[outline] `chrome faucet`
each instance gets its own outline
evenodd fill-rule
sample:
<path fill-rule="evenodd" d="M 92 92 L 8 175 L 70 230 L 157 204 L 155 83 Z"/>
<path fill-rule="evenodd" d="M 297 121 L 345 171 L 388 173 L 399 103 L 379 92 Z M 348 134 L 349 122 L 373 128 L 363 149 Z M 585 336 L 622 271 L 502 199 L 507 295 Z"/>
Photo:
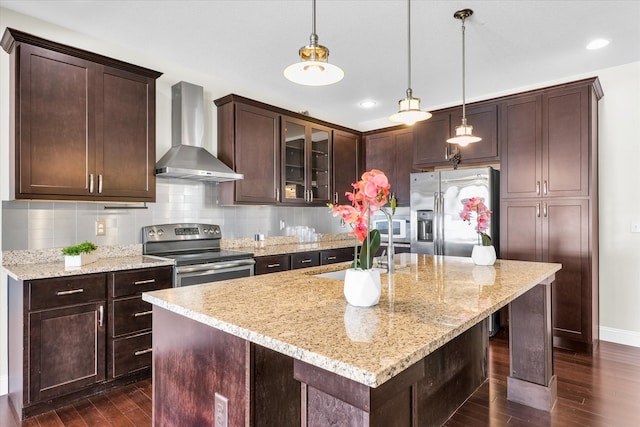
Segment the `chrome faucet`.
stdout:
<path fill-rule="evenodd" d="M 392 214 L 388 213 L 386 209 L 382 208 L 379 210 L 386 215 L 388 223 L 388 231 L 387 236 L 388 234 L 387 253 L 387 273 L 392 274 L 395 272 L 395 262 L 394 258 L 395 252 L 393 242 L 393 232 Z"/>

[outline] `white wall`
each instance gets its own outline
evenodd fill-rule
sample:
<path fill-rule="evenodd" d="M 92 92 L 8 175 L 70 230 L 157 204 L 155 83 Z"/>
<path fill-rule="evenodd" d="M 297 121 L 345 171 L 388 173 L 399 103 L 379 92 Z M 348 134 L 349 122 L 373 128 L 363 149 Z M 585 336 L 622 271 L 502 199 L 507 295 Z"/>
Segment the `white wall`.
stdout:
<path fill-rule="evenodd" d="M 640 62 L 577 76 L 567 76 L 564 82 L 599 75 L 605 95 L 600 104 L 600 316 L 602 339 L 640 346 L 640 315 L 637 308 L 640 304 L 640 233 L 630 233 L 631 220 L 640 220 L 640 168 L 637 163 L 640 156 L 640 132 L 638 126 L 640 115 Z M 164 72 L 157 82 L 157 154 L 162 155 L 170 146 L 170 86 L 182 79 L 205 87 L 205 100 L 209 101 L 232 92 L 251 97 L 252 93 L 244 93 L 242 88 L 231 87 L 213 76 L 198 73 L 160 58 L 149 58 L 122 46 L 94 39 L 0 8 L 0 34 L 8 26 L 43 37 Z M 0 51 L 0 196 L 2 200 L 9 200 L 9 55 Z M 6 393 L 7 354 L 6 319 L 7 308 L 6 286 L 0 285 L 0 394 Z M 216 116 L 211 102 L 207 102 L 211 126 L 207 129 L 206 148 L 215 153 Z M 555 82 L 532 82 L 528 88 L 513 88 L 513 92 L 560 83 Z M 0 275 L 0 283 L 6 283 L 6 275 Z M 486 99 L 501 94 L 487 94 Z"/>

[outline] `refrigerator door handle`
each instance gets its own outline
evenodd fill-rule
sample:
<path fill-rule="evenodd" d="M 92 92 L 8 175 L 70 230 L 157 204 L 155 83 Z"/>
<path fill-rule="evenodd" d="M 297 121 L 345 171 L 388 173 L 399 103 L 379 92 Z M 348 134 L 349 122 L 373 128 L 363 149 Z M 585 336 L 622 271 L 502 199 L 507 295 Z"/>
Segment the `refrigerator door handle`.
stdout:
<path fill-rule="evenodd" d="M 439 245 L 439 254 L 444 255 L 445 230 L 444 229 L 445 225 L 444 224 L 444 193 L 440 192 L 439 195 L 440 199 L 439 204 L 439 216 L 440 222 Z"/>

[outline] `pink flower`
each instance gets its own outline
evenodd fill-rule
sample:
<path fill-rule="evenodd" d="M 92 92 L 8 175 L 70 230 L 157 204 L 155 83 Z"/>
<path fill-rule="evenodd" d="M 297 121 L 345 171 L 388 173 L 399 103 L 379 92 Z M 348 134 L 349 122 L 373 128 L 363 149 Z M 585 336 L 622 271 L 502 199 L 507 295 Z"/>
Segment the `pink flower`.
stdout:
<path fill-rule="evenodd" d="M 482 238 L 483 244 L 487 241 L 490 246 L 491 238 L 484 232 L 488 229 L 490 222 L 490 216 L 492 213 L 484 203 L 484 199 L 480 197 L 472 197 L 463 203 L 463 208 L 459 214 L 462 220 L 471 223 L 472 213 L 475 213 L 476 221 L 476 225 L 475 229 L 478 233 L 480 238 Z"/>
<path fill-rule="evenodd" d="M 333 212 L 334 216 L 341 216 L 344 222 L 352 225 L 353 229 L 350 235 L 355 235 L 362 244 L 368 233 L 369 224 L 369 219 L 372 214 L 389 201 L 390 191 L 390 185 L 386 176 L 381 170 L 373 169 L 362 174 L 360 181 L 352 184 L 353 191 L 344 193 L 351 203 L 351 206 L 329 205 Z"/>

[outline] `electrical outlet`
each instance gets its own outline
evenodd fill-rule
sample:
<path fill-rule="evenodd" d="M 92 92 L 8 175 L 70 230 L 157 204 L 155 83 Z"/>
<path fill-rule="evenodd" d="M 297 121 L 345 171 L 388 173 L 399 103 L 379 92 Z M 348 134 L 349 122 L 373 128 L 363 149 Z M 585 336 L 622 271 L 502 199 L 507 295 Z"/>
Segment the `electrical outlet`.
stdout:
<path fill-rule="evenodd" d="M 634 233 L 640 233 L 640 220 L 635 220 L 631 222 L 631 232 Z"/>
<path fill-rule="evenodd" d="M 228 427 L 228 399 L 216 392 L 215 395 L 214 421 L 214 427 Z"/>
<path fill-rule="evenodd" d="M 106 221 L 104 220 L 97 220 L 96 223 L 96 236 L 105 236 L 106 234 Z"/>

